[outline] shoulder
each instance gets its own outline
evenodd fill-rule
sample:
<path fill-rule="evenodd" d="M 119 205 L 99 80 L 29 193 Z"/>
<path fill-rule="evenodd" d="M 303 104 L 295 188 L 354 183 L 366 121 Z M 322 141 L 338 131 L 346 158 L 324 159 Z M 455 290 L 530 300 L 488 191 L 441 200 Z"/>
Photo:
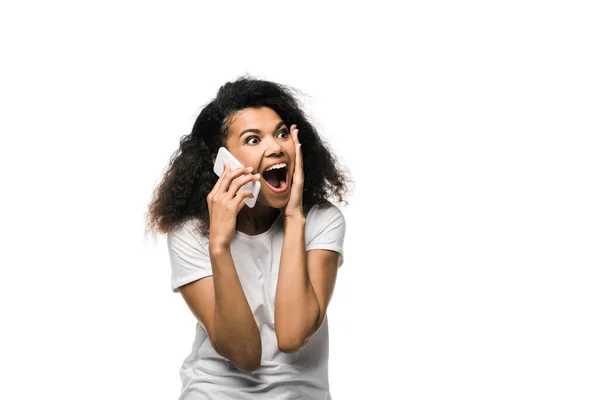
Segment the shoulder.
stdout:
<path fill-rule="evenodd" d="M 317 225 L 323 224 L 333 220 L 337 220 L 341 222 L 345 223 L 344 215 L 338 207 L 329 201 L 325 201 L 325 202 L 313 205 L 306 213 L 306 224 Z"/>
<path fill-rule="evenodd" d="M 208 243 L 208 239 L 201 235 L 198 228 L 199 220 L 195 218 L 191 218 L 181 223 L 167 232 L 167 245 L 170 247 L 177 247 L 183 244 L 196 247 L 207 247 Z"/>
<path fill-rule="evenodd" d="M 327 200 L 326 202 L 314 205 L 306 214 L 306 227 L 305 231 L 307 243 L 311 243 L 315 240 L 331 240 L 342 241 L 345 234 L 346 226 L 344 215 L 338 207 Z"/>
<path fill-rule="evenodd" d="M 307 251 L 320 249 L 335 251 L 341 255 L 340 267 L 343 262 L 343 250 L 346 228 L 346 224 L 344 216 L 340 209 L 335 205 L 328 201 L 314 206 L 308 211 L 306 218 L 305 238 Z"/>

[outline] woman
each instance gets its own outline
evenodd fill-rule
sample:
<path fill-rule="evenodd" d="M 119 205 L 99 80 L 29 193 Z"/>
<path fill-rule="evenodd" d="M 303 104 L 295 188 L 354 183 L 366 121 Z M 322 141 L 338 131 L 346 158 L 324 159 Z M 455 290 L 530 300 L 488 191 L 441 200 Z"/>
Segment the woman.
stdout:
<path fill-rule="evenodd" d="M 192 350 L 181 366 L 182 391 L 180 399 L 330 399 L 328 380 L 328 331 L 326 313 L 334 288 L 338 267 L 342 265 L 345 221 L 341 211 L 328 200 L 329 195 L 344 203 L 348 178 L 342 173 L 333 156 L 303 113 L 289 88 L 272 82 L 243 77 L 221 86 L 215 99 L 204 107 L 197 119 L 190 134 L 183 137 L 149 207 L 148 230 L 166 233 L 172 272 L 171 290 L 180 293 L 198 322 Z M 220 178 L 213 171 L 216 154 L 223 145 L 246 167 L 232 170 L 226 165 Z M 255 206 L 248 209 L 243 200 L 253 194 L 237 189 L 253 180 L 261 182 L 261 188 Z"/>

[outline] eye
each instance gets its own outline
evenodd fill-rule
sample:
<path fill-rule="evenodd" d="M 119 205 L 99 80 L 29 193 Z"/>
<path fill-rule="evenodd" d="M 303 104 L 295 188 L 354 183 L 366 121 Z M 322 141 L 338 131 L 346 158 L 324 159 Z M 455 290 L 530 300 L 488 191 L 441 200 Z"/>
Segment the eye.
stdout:
<path fill-rule="evenodd" d="M 278 134 L 284 133 L 286 138 L 289 136 L 289 131 L 286 129 L 282 129 L 284 130 L 281 130 Z"/>
<path fill-rule="evenodd" d="M 247 138 L 245 142 L 247 144 L 251 144 L 251 143 L 248 142 L 251 141 L 249 140 L 255 139 L 259 140 L 258 136 L 251 136 Z M 257 144 L 256 143 L 252 143 L 253 144 Z"/>

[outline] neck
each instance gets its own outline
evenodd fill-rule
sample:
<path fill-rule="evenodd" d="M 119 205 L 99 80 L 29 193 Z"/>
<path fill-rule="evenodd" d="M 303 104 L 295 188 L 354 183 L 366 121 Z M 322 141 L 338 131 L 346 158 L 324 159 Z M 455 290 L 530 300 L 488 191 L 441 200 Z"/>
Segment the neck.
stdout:
<path fill-rule="evenodd" d="M 236 230 L 249 235 L 258 235 L 268 230 L 280 213 L 280 209 L 273 208 L 260 203 L 256 201 L 254 208 L 244 207 L 238 214 L 236 222 Z"/>

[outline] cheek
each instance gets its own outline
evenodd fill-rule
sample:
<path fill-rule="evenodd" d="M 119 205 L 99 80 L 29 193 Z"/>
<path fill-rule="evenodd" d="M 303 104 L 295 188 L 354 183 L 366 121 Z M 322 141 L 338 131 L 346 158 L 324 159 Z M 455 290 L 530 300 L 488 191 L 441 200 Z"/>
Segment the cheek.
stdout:
<path fill-rule="evenodd" d="M 245 156 L 241 156 L 237 159 L 246 167 L 251 166 L 253 169 L 253 173 L 257 173 L 259 169 L 259 160 L 255 159 L 257 158 L 250 155 L 243 155 Z"/>

